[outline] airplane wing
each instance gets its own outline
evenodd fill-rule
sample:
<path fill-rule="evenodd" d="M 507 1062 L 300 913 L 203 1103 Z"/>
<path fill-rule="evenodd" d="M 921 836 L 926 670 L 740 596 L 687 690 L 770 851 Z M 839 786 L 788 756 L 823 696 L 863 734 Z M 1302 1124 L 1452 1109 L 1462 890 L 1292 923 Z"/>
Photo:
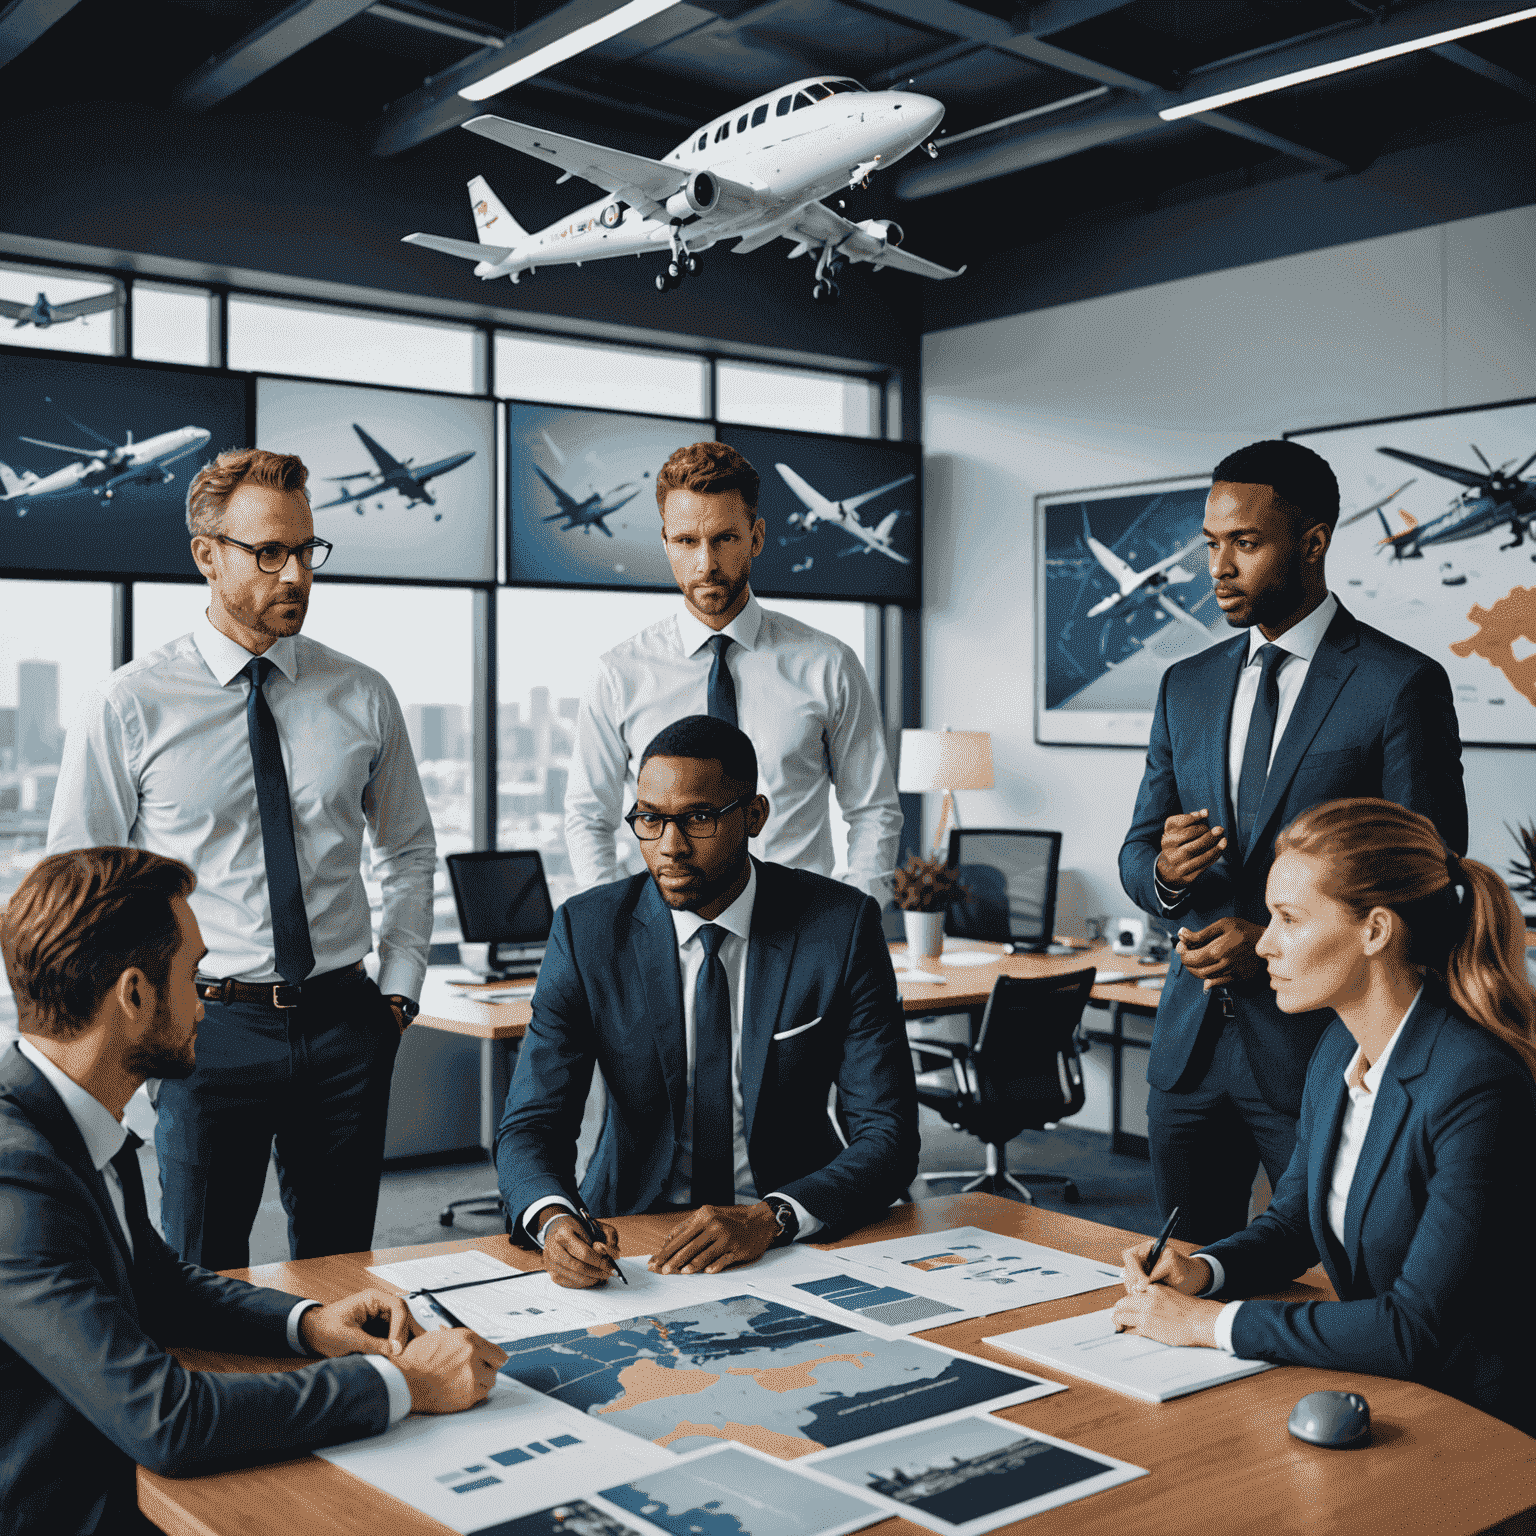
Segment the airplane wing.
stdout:
<path fill-rule="evenodd" d="M 337 499 L 314 508 L 316 511 L 364 500 L 382 490 L 381 485 L 375 484 L 356 491 L 344 491 Z"/>
<path fill-rule="evenodd" d="M 941 280 L 959 277 L 967 268 L 952 270 L 888 244 L 820 203 L 811 203 L 800 209 L 792 223 L 779 230 L 784 237 L 819 246 L 831 240 L 839 253 L 852 260 L 873 263 L 877 269 L 888 266 L 918 275 Z"/>
<path fill-rule="evenodd" d="M 408 474 L 406 467 L 393 457 L 378 443 L 358 425 L 354 423 L 352 428 L 375 461 L 382 477 L 386 480 L 395 476 Z"/>
<path fill-rule="evenodd" d="M 511 248 L 474 242 L 426 233 L 417 232 L 402 237 L 403 243 L 411 243 L 477 263 L 486 262 L 498 263 L 505 260 L 511 253 Z"/>
<path fill-rule="evenodd" d="M 591 143 L 491 115 L 482 115 L 462 124 L 468 130 L 551 165 L 572 176 L 579 177 L 648 211 L 649 205 L 660 205 L 687 184 L 691 170 Z"/>
<path fill-rule="evenodd" d="M 780 462 L 775 467 L 788 486 L 805 507 L 825 517 L 831 503 L 793 470 Z"/>
<path fill-rule="evenodd" d="M 854 497 L 844 499 L 841 504 L 846 510 L 850 511 L 890 491 L 915 480 L 915 473 L 909 473 L 903 477 Z"/>
<path fill-rule="evenodd" d="M 117 297 L 114 291 L 88 298 L 50 306 L 54 321 L 69 320 L 83 316 L 112 309 L 116 306 Z"/>
<path fill-rule="evenodd" d="M 1480 487 L 1489 477 L 1484 473 L 1479 473 L 1410 452 L 1388 447 L 1380 447 L 1379 452 L 1416 466 L 1468 487 Z"/>
<path fill-rule="evenodd" d="M 1191 541 L 1175 553 L 1157 562 L 1141 573 L 1143 579 L 1149 575 L 1167 570 L 1180 562 L 1206 542 L 1203 534 Z"/>
<path fill-rule="evenodd" d="M 553 495 L 560 509 L 559 515 L 572 516 L 579 511 L 579 503 L 555 483 L 537 464 L 531 466 Z"/>
<path fill-rule="evenodd" d="M 1183 622 L 1198 631 L 1208 642 L 1212 635 L 1196 617 L 1171 598 L 1164 592 L 1158 592 L 1157 597 L 1158 603 L 1171 618 Z"/>
<path fill-rule="evenodd" d="M 19 319 L 30 312 L 31 306 L 4 300 L 0 300 L 0 318 L 11 319 Z"/>
<path fill-rule="evenodd" d="M 474 450 L 454 454 L 442 459 L 410 471 L 412 477 L 419 483 L 424 483 L 430 479 L 454 469 L 474 457 Z"/>

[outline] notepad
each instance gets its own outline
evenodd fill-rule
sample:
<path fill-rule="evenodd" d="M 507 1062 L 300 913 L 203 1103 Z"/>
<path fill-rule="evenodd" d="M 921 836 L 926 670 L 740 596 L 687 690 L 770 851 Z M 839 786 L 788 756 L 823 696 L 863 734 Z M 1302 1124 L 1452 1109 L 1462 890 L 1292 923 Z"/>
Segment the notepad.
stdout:
<path fill-rule="evenodd" d="M 1111 1310 L 1104 1310 L 986 1338 L 988 1344 L 1146 1402 L 1160 1403 L 1271 1369 L 1270 1362 L 1237 1358 L 1212 1348 L 1170 1346 L 1130 1333 L 1115 1333 Z"/>

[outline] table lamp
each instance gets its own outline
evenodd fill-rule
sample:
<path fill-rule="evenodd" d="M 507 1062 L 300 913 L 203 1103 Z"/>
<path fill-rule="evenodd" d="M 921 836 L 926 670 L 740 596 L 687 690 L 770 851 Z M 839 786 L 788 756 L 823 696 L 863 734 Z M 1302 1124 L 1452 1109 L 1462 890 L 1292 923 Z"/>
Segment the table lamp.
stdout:
<path fill-rule="evenodd" d="M 955 731 L 945 727 L 939 730 L 904 729 L 901 733 L 898 786 L 899 793 L 944 792 L 939 825 L 934 844 L 934 857 L 938 857 L 949 816 L 954 813 L 956 824 L 960 825 L 953 792 L 962 789 L 987 789 L 995 785 L 989 732 L 979 731 Z"/>

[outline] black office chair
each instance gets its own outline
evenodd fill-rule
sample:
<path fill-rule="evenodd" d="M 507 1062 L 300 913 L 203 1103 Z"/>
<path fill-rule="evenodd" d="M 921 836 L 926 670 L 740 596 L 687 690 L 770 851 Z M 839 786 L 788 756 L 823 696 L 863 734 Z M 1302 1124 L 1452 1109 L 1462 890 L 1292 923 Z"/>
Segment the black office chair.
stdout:
<path fill-rule="evenodd" d="M 439 1213 L 439 1224 L 445 1227 L 453 1227 L 456 1214 L 506 1218 L 506 1209 L 498 1191 L 492 1190 L 450 1201 Z"/>
<path fill-rule="evenodd" d="M 1081 1110 L 1086 1095 L 1075 1034 L 1096 976 L 1092 967 L 1067 974 L 1035 978 L 999 977 L 989 997 L 976 1040 L 970 1046 L 924 1040 L 919 1052 L 947 1056 L 950 1067 L 918 1075 L 918 1099 L 955 1127 L 977 1137 L 988 1149 L 984 1170 L 920 1174 L 925 1182 L 956 1178 L 969 1180 L 961 1193 L 982 1189 L 1004 1195 L 1007 1186 L 1033 1204 L 1031 1189 L 1006 1168 L 1006 1144 L 1023 1130 L 1043 1130 Z M 1080 1195 L 1070 1176 L 1028 1171 L 1022 1177 L 1034 1183 L 1060 1183 L 1067 1203 L 1077 1203 Z"/>
<path fill-rule="evenodd" d="M 1062 833 L 1029 829 L 962 829 L 951 830 L 947 864 L 955 868 L 964 893 L 961 900 L 946 910 L 945 932 L 952 937 L 1021 944 L 1043 949 L 1052 942 Z"/>

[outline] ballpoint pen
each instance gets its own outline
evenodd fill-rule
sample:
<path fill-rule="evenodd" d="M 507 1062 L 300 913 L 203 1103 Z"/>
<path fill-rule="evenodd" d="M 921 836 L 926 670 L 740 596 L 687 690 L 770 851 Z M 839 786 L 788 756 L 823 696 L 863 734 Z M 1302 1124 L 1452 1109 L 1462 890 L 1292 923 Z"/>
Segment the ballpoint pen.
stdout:
<path fill-rule="evenodd" d="M 448 1323 L 451 1327 L 458 1328 L 468 1327 L 446 1305 L 439 1300 L 431 1289 L 422 1289 L 413 1294 L 424 1296 L 428 1299 L 434 1310 L 440 1314 Z"/>
<path fill-rule="evenodd" d="M 1169 1240 L 1174 1232 L 1180 1213 L 1180 1208 L 1175 1206 L 1154 1244 L 1145 1265 L 1146 1272 L 1149 1280 L 1159 1261 Z"/>
<path fill-rule="evenodd" d="M 458 1282 L 447 1285 L 421 1289 L 408 1293 L 413 1297 L 419 1295 L 435 1296 L 447 1292 L 486 1285 L 499 1284 L 543 1274 L 543 1269 L 530 1269 L 499 1276 L 492 1276 L 465 1282 Z"/>
<path fill-rule="evenodd" d="M 583 1226 L 589 1243 L 593 1246 L 606 1241 L 590 1214 L 583 1209 L 575 1208 L 574 1213 Z M 630 1283 L 614 1257 L 609 1255 L 609 1261 L 612 1266 L 613 1272 L 627 1287 Z"/>

